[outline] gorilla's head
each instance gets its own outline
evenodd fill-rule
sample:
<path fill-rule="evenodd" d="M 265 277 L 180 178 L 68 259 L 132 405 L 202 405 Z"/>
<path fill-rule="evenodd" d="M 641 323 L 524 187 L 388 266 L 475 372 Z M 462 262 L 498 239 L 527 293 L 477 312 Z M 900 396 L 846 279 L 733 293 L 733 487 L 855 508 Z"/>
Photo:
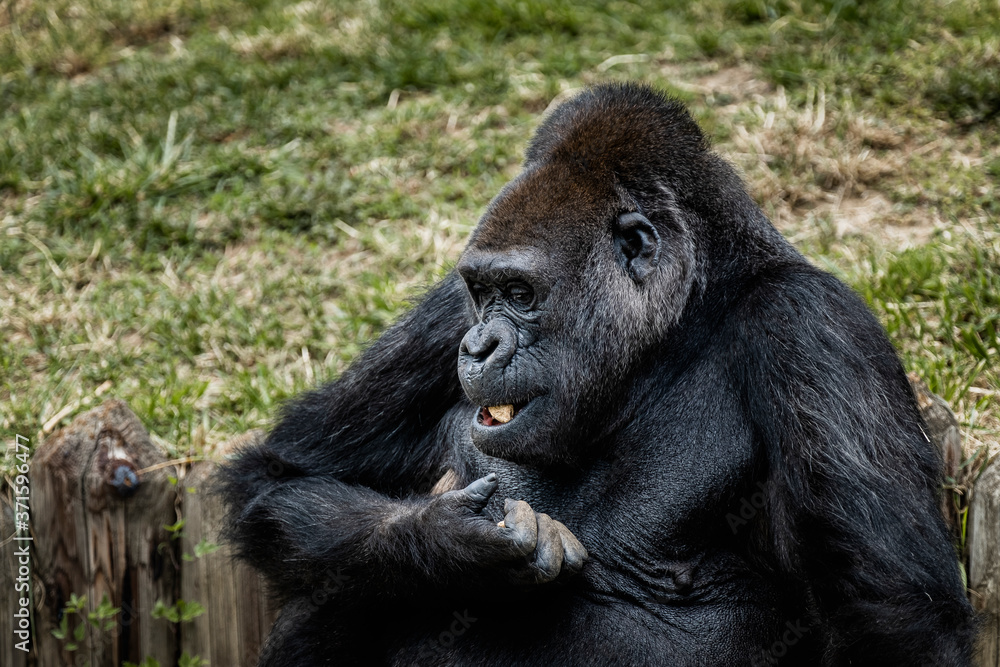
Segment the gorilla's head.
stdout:
<path fill-rule="evenodd" d="M 541 465 L 575 461 L 613 428 L 606 415 L 620 416 L 633 376 L 650 362 L 707 278 L 699 247 L 710 225 L 702 224 L 712 194 L 739 185 L 729 168 L 709 151 L 702 134 L 683 106 L 644 86 L 612 84 L 592 89 L 559 107 L 541 126 L 528 149 L 523 172 L 500 192 L 478 225 L 457 267 L 467 286 L 475 321 L 461 344 L 458 373 L 465 393 L 480 408 L 471 425 L 474 444 L 485 453 L 522 463 Z"/>

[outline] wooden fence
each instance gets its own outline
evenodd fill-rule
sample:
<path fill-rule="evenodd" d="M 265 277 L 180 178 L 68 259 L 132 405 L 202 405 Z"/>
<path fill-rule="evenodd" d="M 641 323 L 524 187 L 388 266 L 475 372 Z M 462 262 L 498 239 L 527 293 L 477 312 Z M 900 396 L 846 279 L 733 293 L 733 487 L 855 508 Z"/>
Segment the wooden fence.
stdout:
<path fill-rule="evenodd" d="M 8 501 L 0 512 L 0 663 L 11 667 L 72 665 L 115 666 L 125 661 L 145 666 L 151 657 L 162 667 L 180 664 L 182 656 L 202 658 L 214 667 L 252 666 L 277 611 L 265 596 L 259 575 L 234 561 L 224 547 L 214 551 L 222 508 L 206 487 L 215 464 L 208 462 L 195 463 L 181 479 L 126 404 L 112 399 L 46 440 L 36 451 L 29 470 L 31 541 L 15 539 L 17 511 Z M 973 489 L 969 519 L 969 583 L 973 605 L 983 614 L 984 630 L 976 663 L 978 667 L 1000 667 L 1000 462 L 988 467 Z M 954 475 L 962 455 L 957 423 L 945 404 L 915 383 L 917 398 L 934 440 L 941 449 L 947 471 Z M 32 599 L 26 601 L 30 623 L 18 616 L 21 605 L 18 584 L 26 580 L 25 561 L 30 569 Z M 32 628 L 29 654 L 17 649 L 23 638 L 16 634 L 22 622 Z M 73 595 L 87 597 L 81 613 L 63 614 Z M 253 432 L 231 443 L 232 449 L 255 441 L 261 433 Z M 87 613 L 99 616 L 105 611 L 97 626 L 84 620 Z M 951 520 L 956 520 L 950 503 L 942 507 Z M 170 616 L 191 616 L 176 623 Z"/>
<path fill-rule="evenodd" d="M 6 538 L 0 551 L 0 664 L 12 667 L 72 665 L 119 666 L 124 660 L 142 666 L 151 657 L 162 667 L 177 665 L 183 655 L 198 657 L 216 667 L 252 665 L 275 615 L 257 574 L 232 560 L 225 547 L 212 551 L 222 509 L 205 484 L 215 464 L 208 462 L 195 463 L 181 479 L 126 404 L 113 400 L 82 416 L 44 442 L 36 451 L 29 470 L 31 542 L 9 539 L 15 534 L 14 509 L 6 505 L 0 516 L 0 535 Z M 19 619 L 12 614 L 20 608 L 17 581 L 23 574 L 22 561 L 28 561 L 32 582 L 30 653 L 17 649 Z M 87 597 L 81 612 L 63 614 L 73 595 Z M 64 638 L 56 638 L 65 615 Z M 31 544 L 30 556 L 23 556 L 24 544 Z M 244 443 L 258 436 L 256 432 L 244 436 Z M 192 618 L 174 623 L 172 615 Z M 97 625 L 86 618 L 94 613 Z"/>

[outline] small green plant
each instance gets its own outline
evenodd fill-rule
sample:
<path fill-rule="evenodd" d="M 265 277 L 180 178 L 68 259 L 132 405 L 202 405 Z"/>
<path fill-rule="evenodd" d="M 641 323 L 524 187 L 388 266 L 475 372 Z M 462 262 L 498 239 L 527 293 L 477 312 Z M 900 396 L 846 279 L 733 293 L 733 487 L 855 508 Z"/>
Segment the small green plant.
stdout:
<path fill-rule="evenodd" d="M 151 656 L 147 656 L 139 664 L 123 661 L 122 667 L 160 667 L 160 662 Z"/>
<path fill-rule="evenodd" d="M 179 598 L 176 603 L 172 605 L 168 605 L 161 600 L 157 600 L 152 611 L 153 618 L 163 618 L 173 623 L 184 623 L 189 622 L 206 612 L 204 606 L 195 601 L 189 602 Z"/>
<path fill-rule="evenodd" d="M 173 486 L 179 486 L 179 479 L 174 476 L 168 476 L 167 478 L 169 483 Z M 184 487 L 185 492 L 189 494 L 193 494 L 197 493 L 197 489 L 193 486 Z M 188 461 L 200 460 L 204 460 L 204 457 L 188 457 Z"/>
<path fill-rule="evenodd" d="M 115 618 L 121 609 L 112 605 L 108 596 L 104 595 L 99 605 L 92 611 L 87 611 L 86 604 L 87 600 L 86 596 L 77 596 L 74 592 L 64 607 L 62 611 L 59 627 L 51 631 L 54 637 L 64 642 L 64 648 L 68 651 L 75 651 L 85 644 L 85 638 L 89 642 L 94 641 L 93 632 L 107 632 L 113 630 L 116 624 Z M 74 615 L 79 618 L 79 622 L 70 631 L 71 619 Z"/>
<path fill-rule="evenodd" d="M 199 543 L 194 546 L 194 555 L 186 553 L 182 554 L 182 559 L 190 562 L 209 554 L 213 553 L 219 549 L 220 545 L 208 541 L 207 538 L 203 538 Z"/>
<path fill-rule="evenodd" d="M 185 652 L 180 656 L 178 663 L 178 667 L 204 667 L 210 664 L 208 661 L 203 659 L 199 656 L 191 656 Z"/>
<path fill-rule="evenodd" d="M 184 519 L 179 519 L 176 523 L 169 525 L 164 525 L 164 529 L 170 534 L 170 540 L 176 540 L 183 536 L 183 528 L 186 522 Z"/>

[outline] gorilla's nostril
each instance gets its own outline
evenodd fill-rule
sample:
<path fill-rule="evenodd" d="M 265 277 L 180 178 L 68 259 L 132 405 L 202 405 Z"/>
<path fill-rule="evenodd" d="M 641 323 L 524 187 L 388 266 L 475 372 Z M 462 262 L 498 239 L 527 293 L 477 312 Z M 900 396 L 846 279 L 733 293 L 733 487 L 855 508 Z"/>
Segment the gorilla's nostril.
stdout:
<path fill-rule="evenodd" d="M 499 340 L 493 339 L 486 344 L 478 347 L 474 350 L 470 348 L 469 352 L 471 356 L 473 356 L 476 361 L 480 362 L 484 362 L 490 358 L 499 345 Z"/>
<path fill-rule="evenodd" d="M 473 360 L 481 362 L 486 360 L 496 348 L 498 341 L 493 336 L 484 336 L 475 331 L 470 331 L 462 342 L 461 349 L 462 354 L 472 357 Z"/>

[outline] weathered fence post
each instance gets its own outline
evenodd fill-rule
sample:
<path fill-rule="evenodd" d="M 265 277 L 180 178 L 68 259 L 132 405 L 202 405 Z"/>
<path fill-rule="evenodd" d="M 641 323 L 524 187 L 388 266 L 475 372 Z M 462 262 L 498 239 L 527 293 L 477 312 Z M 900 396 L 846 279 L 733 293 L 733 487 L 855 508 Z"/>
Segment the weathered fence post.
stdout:
<path fill-rule="evenodd" d="M 177 646 L 176 629 L 169 621 L 150 617 L 157 599 L 170 604 L 175 597 L 177 575 L 174 548 L 164 527 L 176 522 L 177 491 L 167 478 L 174 473 L 172 467 L 153 467 L 166 461 L 162 452 L 154 445 L 142 424 L 122 401 L 112 400 L 81 416 L 40 445 L 32 461 L 32 530 L 34 537 L 36 580 L 43 583 L 35 616 L 37 664 L 47 666 L 83 664 L 88 658 L 90 666 L 119 665 L 124 659 L 138 664 L 148 655 L 166 665 L 174 664 Z M 66 642 L 51 635 L 71 594 L 87 595 L 87 610 L 94 611 L 105 596 L 121 611 L 107 629 L 90 628 L 75 652 L 66 651 Z M 84 619 L 75 616 L 68 625 L 71 631 Z"/>
<path fill-rule="evenodd" d="M 939 451 L 942 459 L 942 472 L 946 481 L 955 479 L 958 475 L 964 457 L 961 442 L 960 425 L 957 418 L 946 401 L 931 392 L 927 384 L 914 373 L 910 373 L 908 377 L 921 414 L 928 428 L 926 435 Z M 956 541 L 961 533 L 961 518 L 951 493 L 945 491 L 941 496 L 940 504 L 941 510 Z"/>
<path fill-rule="evenodd" d="M 181 544 L 182 553 L 189 556 L 183 561 L 180 596 L 187 601 L 199 601 L 207 612 L 181 627 L 181 650 L 208 660 L 211 665 L 253 665 L 277 614 L 277 609 L 266 597 L 261 577 L 246 565 L 233 560 L 231 550 L 225 546 L 195 559 L 189 560 L 202 540 L 218 544 L 218 532 L 223 520 L 221 502 L 210 493 L 210 476 L 217 466 L 216 462 L 204 461 L 193 466 L 183 480 L 183 487 L 192 489 L 195 493 L 185 493 L 183 503 L 185 526 Z M 264 437 L 261 431 L 252 431 L 226 444 L 223 453 L 256 443 Z"/>
<path fill-rule="evenodd" d="M 12 507 L 3 504 L 0 513 L 0 577 L 0 631 L 0 665 L 14 667 L 74 665 L 118 667 L 126 660 L 140 665 L 147 656 L 156 659 L 162 667 L 175 666 L 183 653 L 200 657 L 219 667 L 254 664 L 278 610 L 266 597 L 261 576 L 233 558 L 225 545 L 213 551 L 205 546 L 217 542 L 222 519 L 222 505 L 209 489 L 216 462 L 197 462 L 182 480 L 152 441 L 141 423 L 123 402 L 112 400 L 80 417 L 39 445 L 30 464 L 31 568 L 33 587 L 33 633 L 30 655 L 16 649 L 11 618 L 20 594 L 15 590 L 20 567 L 16 550 L 29 542 L 14 543 L 15 524 Z M 174 609 L 178 599 L 203 605 L 206 613 L 179 625 L 151 615 L 157 602 Z M 87 596 L 84 611 L 69 616 L 66 638 L 52 636 L 72 595 Z M 96 610 L 106 595 L 110 607 L 121 609 L 96 629 L 86 622 L 85 614 Z M 257 442 L 264 434 L 255 430 L 228 443 L 221 453 Z M 74 639 L 73 630 L 86 623 L 82 640 Z M 181 519 L 184 527 L 171 533 L 166 528 Z"/>
<path fill-rule="evenodd" d="M 983 616 L 984 621 L 976 663 L 978 667 L 1000 667 L 1000 547 L 1000 474 L 1000 462 L 995 462 L 986 469 L 975 484 L 972 492 L 968 530 L 969 558 L 969 585 L 973 592 L 972 599 L 974 606 Z"/>

